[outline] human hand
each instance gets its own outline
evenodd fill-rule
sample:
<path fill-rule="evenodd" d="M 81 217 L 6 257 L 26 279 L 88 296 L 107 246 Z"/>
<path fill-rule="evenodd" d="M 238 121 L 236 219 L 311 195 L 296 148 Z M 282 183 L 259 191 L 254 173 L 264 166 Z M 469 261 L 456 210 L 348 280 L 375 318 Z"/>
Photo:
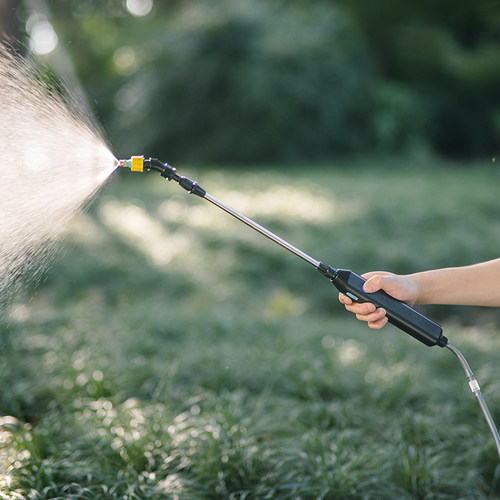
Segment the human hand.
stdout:
<path fill-rule="evenodd" d="M 361 276 L 367 280 L 363 287 L 365 292 L 372 293 L 382 289 L 391 296 L 412 306 L 415 304 L 418 294 L 418 286 L 415 280 L 409 276 L 398 275 L 386 272 L 370 272 Z M 367 322 L 368 326 L 373 329 L 381 329 L 388 321 L 385 309 L 376 307 L 373 303 L 367 302 L 359 303 L 354 301 L 349 297 L 339 292 L 339 301 L 346 306 L 344 307 L 349 311 L 355 314 L 358 320 Z"/>

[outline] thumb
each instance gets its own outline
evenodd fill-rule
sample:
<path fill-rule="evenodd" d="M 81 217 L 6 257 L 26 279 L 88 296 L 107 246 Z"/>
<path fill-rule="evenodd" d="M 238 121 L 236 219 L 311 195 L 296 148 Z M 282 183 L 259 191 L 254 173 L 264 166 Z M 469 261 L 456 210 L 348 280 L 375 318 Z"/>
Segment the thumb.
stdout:
<path fill-rule="evenodd" d="M 363 290 L 367 293 L 373 293 L 381 289 L 383 285 L 383 283 L 384 277 L 383 277 L 379 275 L 376 275 L 371 277 L 365 282 L 363 286 Z"/>

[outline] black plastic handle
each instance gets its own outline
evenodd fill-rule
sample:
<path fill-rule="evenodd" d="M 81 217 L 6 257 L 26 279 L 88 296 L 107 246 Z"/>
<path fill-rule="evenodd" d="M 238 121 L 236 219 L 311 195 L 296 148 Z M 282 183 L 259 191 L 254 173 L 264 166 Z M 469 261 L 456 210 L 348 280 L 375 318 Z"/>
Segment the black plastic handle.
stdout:
<path fill-rule="evenodd" d="M 448 341 L 442 333 L 442 327 L 405 303 L 398 300 L 392 297 L 382 290 L 372 293 L 368 293 L 363 290 L 363 286 L 366 280 L 352 271 L 348 270 L 339 269 L 335 271 L 335 276 L 331 277 L 331 281 L 339 291 L 345 294 L 357 302 L 370 302 L 386 310 L 389 322 L 395 326 L 413 337 L 428 346 L 432 346 L 437 345 L 441 347 L 445 347 Z"/>

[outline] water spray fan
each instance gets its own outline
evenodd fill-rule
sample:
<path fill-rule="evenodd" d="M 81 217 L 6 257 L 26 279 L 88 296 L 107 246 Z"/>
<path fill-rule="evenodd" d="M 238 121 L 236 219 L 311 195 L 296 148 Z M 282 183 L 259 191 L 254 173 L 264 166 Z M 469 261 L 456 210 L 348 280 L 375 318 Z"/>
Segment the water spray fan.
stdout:
<path fill-rule="evenodd" d="M 398 328 L 429 347 L 435 346 L 446 347 L 458 358 L 468 378 L 470 389 L 474 394 L 479 404 L 493 436 L 498 453 L 500 458 L 500 436 L 481 392 L 480 387 L 467 361 L 461 352 L 451 344 L 443 334 L 443 330 L 441 326 L 415 309 L 389 295 L 382 290 L 372 293 L 365 292 L 363 287 L 366 280 L 351 270 L 335 268 L 312 257 L 246 216 L 212 196 L 194 181 L 178 174 L 176 169 L 165 163 L 153 158 L 146 159 L 142 156 L 134 156 L 127 160 L 119 160 L 119 166 L 127 168 L 134 172 L 156 171 L 167 180 L 176 182 L 190 194 L 194 194 L 208 201 L 315 267 L 321 274 L 328 278 L 339 291 L 347 295 L 356 302 L 370 302 L 386 310 L 389 322 Z"/>

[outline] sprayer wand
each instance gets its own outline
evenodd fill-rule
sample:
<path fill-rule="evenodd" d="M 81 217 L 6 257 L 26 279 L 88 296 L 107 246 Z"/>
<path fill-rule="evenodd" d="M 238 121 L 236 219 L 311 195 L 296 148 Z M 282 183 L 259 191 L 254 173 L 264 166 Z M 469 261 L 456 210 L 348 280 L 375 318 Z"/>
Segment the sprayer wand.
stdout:
<path fill-rule="evenodd" d="M 173 180 L 189 193 L 205 199 L 289 251 L 312 265 L 322 274 L 327 277 L 338 290 L 357 302 L 372 302 L 375 306 L 385 308 L 389 322 L 406 333 L 428 346 L 435 346 L 446 347 L 457 356 L 465 370 L 471 389 L 477 398 L 494 438 L 498 453 L 500 458 L 500 437 L 486 404 L 480 392 L 479 385 L 475 379 L 464 357 L 457 348 L 451 345 L 443 334 L 441 326 L 406 304 L 394 298 L 381 290 L 371 293 L 364 292 L 364 284 L 366 280 L 351 270 L 335 268 L 312 257 L 261 225 L 209 194 L 194 181 L 178 174 L 175 168 L 154 158 L 145 159 L 141 156 L 134 156 L 127 160 L 119 160 L 119 166 L 129 168 L 133 171 L 139 172 L 155 170 L 168 181 Z"/>
<path fill-rule="evenodd" d="M 173 180 L 188 192 L 205 199 L 312 265 L 332 282 L 338 290 L 358 302 L 372 302 L 378 307 L 383 307 L 387 312 L 388 319 L 392 324 L 428 346 L 437 345 L 443 348 L 447 343 L 447 338 L 442 335 L 442 327 L 406 304 L 392 297 L 383 291 L 368 293 L 364 291 L 363 286 L 366 280 L 351 270 L 335 268 L 312 257 L 264 227 L 209 194 L 194 181 L 178 174 L 175 168 L 156 159 L 145 159 L 141 156 L 135 156 L 128 160 L 120 160 L 119 165 L 137 172 L 154 170 L 159 172 L 161 176 L 168 180 Z"/>

